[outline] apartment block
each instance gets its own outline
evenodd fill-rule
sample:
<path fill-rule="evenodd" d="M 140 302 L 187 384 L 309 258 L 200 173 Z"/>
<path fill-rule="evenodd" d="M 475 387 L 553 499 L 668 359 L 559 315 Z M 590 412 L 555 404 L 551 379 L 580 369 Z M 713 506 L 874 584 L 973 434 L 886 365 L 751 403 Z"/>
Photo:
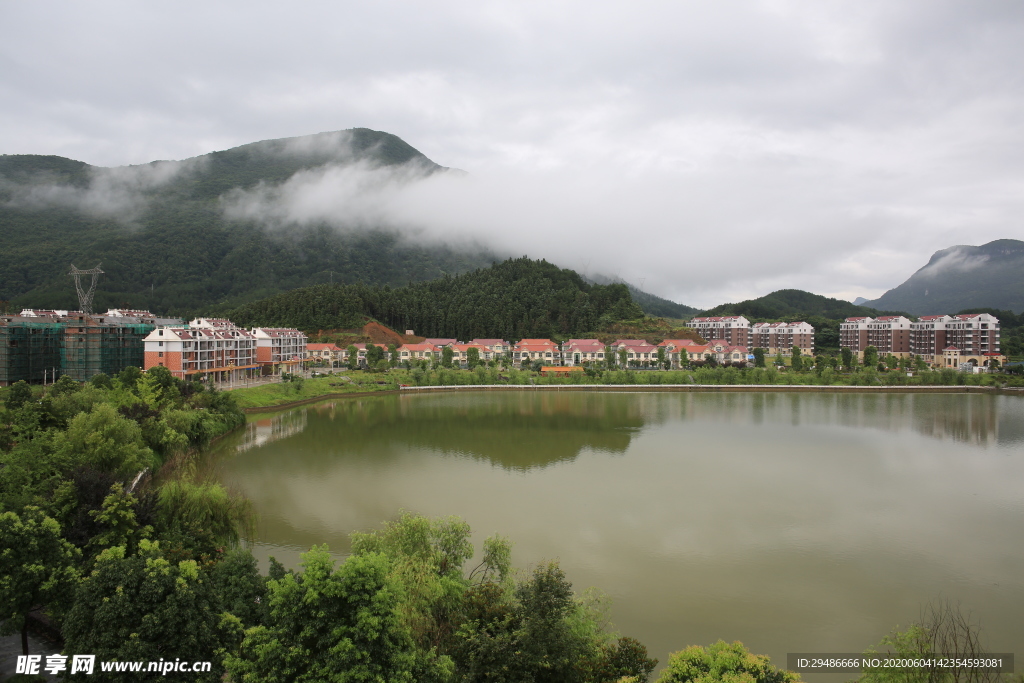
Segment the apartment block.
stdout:
<path fill-rule="evenodd" d="M 153 331 L 145 338 L 145 370 L 157 366 L 167 367 L 174 376 L 184 379 L 207 377 L 218 382 L 233 382 L 258 375 L 261 367 L 256 358 L 256 337 L 254 333 L 220 321 L 213 322 L 203 319 L 196 319 L 190 325 L 166 326 Z"/>
<path fill-rule="evenodd" d="M 283 371 L 285 367 L 300 364 L 305 357 L 308 338 L 299 330 L 292 328 L 280 328 L 258 327 L 252 330 L 256 343 L 256 362 L 264 368 L 264 374 L 278 374 Z"/>
<path fill-rule="evenodd" d="M 800 349 L 802 355 L 813 356 L 815 351 L 814 341 L 815 335 L 815 329 L 808 322 L 773 322 L 755 323 L 751 325 L 749 348 L 763 348 L 768 355 L 790 355 L 794 346 Z"/>
<path fill-rule="evenodd" d="M 690 320 L 689 326 L 696 331 L 706 340 L 726 340 L 729 344 L 745 346 L 749 345 L 750 324 L 749 320 L 742 316 L 725 316 L 723 317 L 696 317 Z"/>

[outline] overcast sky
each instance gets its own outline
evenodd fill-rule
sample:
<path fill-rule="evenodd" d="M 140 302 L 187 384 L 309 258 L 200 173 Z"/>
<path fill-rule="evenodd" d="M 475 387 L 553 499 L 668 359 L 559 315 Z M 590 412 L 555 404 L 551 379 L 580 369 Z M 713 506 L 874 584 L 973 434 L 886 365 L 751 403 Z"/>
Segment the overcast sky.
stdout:
<path fill-rule="evenodd" d="M 452 241 L 474 239 L 592 273 L 617 275 L 678 302 L 704 307 L 792 287 L 846 299 L 875 297 L 904 280 L 938 249 L 1024 235 L 1024 3 L 1019 0 L 726 0 L 608 3 L 590 1 L 293 3 L 237 2 L 0 2 L 0 153 L 58 154 L 105 167 L 184 158 L 259 140 L 363 126 L 396 134 L 440 164 L 469 171 L 469 177 L 418 184 L 414 191 L 384 195 L 391 216 L 425 235 Z M 345 182 L 327 174 L 316 182 Z"/>

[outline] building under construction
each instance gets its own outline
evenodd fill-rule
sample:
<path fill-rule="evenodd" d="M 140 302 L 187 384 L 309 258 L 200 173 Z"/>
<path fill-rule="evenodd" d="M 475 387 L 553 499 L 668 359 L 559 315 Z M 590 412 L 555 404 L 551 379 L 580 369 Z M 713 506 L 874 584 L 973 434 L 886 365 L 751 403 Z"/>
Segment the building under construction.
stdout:
<path fill-rule="evenodd" d="M 180 324 L 178 319 L 161 319 L 143 311 L 109 311 L 104 315 L 88 315 L 82 312 L 24 311 L 27 315 L 0 317 L 0 386 L 7 386 L 21 380 L 31 383 L 49 383 L 64 375 L 78 381 L 87 381 L 99 373 L 113 375 L 130 366 L 142 368 L 144 364 L 144 338 L 159 325 Z"/>

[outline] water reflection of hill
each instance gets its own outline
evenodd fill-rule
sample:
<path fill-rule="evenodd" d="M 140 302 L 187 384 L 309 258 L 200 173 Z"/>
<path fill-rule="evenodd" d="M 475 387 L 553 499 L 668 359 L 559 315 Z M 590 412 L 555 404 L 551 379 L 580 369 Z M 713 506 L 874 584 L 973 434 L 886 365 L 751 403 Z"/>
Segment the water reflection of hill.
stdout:
<path fill-rule="evenodd" d="M 634 434 L 644 426 L 643 407 L 635 395 L 524 393 L 481 393 L 469 395 L 384 396 L 367 399 L 331 401 L 283 413 L 251 422 L 236 449 L 245 450 L 289 436 L 287 458 L 306 460 L 306 455 L 340 457 L 372 457 L 377 464 L 416 449 L 485 460 L 508 470 L 526 470 L 576 458 L 584 450 L 625 453 Z"/>
<path fill-rule="evenodd" d="M 288 436 L 286 453 L 276 447 L 251 457 L 268 458 L 267 466 L 310 460 L 304 465 L 325 467 L 334 458 L 367 458 L 380 465 L 417 449 L 478 459 L 509 470 L 527 470 L 573 459 L 585 450 L 623 454 L 636 434 L 647 424 L 687 421 L 745 425 L 831 425 L 896 432 L 910 429 L 929 438 L 984 446 L 1024 444 L 1024 403 L 1014 398 L 982 395 L 831 393 L 701 393 L 481 392 L 477 393 L 387 396 L 324 402 L 251 421 L 243 434 L 234 436 L 234 448 L 241 451 L 269 445 Z"/>

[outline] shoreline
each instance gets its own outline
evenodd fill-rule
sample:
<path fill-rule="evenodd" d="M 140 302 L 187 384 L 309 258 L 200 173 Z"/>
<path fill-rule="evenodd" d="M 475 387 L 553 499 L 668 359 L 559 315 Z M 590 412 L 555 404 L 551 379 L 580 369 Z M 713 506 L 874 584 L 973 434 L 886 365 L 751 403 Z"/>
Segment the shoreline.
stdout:
<path fill-rule="evenodd" d="M 559 385 L 555 384 L 527 385 L 444 385 L 405 387 L 395 390 L 384 390 L 365 392 L 332 393 L 269 406 L 256 406 L 243 409 L 244 414 L 268 413 L 326 400 L 341 398 L 399 394 L 462 391 L 589 391 L 706 393 L 754 392 L 777 393 L 791 392 L 808 393 L 857 393 L 940 393 L 947 394 L 970 393 L 989 393 L 1024 396 L 1024 388 L 1007 388 L 987 386 L 947 385 L 909 386 L 794 385 L 701 385 L 697 384 L 655 385 L 634 384 L 620 385 L 589 384 L 585 385 Z"/>

